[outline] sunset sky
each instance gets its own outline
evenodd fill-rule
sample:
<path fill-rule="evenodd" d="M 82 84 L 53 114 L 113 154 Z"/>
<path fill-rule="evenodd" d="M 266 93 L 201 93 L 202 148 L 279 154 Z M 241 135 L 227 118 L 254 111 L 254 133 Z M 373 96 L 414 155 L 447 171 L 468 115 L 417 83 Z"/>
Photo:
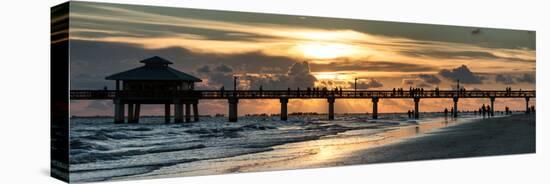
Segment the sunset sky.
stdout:
<path fill-rule="evenodd" d="M 535 31 L 431 25 L 312 17 L 187 9 L 160 7 L 71 2 L 70 19 L 71 89 L 101 89 L 106 86 L 113 90 L 114 82 L 105 80 L 106 76 L 140 66 L 139 61 L 154 56 L 160 56 L 173 62 L 172 67 L 203 79 L 202 83 L 197 84 L 198 89 L 219 89 L 222 85 L 227 89 L 232 88 L 232 75 L 240 76 L 239 89 L 258 89 L 260 85 L 265 89 L 307 88 L 311 86 L 352 88 L 354 78 L 359 78 L 359 89 L 387 89 L 412 87 L 451 89 L 458 78 L 467 90 L 484 89 L 503 89 L 507 86 L 517 89 L 535 89 Z M 71 111 L 73 115 L 112 115 L 112 101 L 71 101 Z M 279 113 L 279 100 L 242 100 L 239 104 L 239 113 Z M 290 100 L 289 112 L 327 112 L 326 100 Z M 370 99 L 360 100 L 336 100 L 336 113 L 372 111 Z M 379 104 L 380 112 L 402 112 L 413 108 L 412 100 L 394 100 L 382 99 Z M 201 114 L 227 113 L 227 101 L 202 101 L 199 106 Z M 421 101 L 421 110 L 426 111 L 439 111 L 452 105 L 452 99 L 426 99 Z M 522 109 L 525 103 L 523 99 L 513 100 L 497 99 L 497 110 L 503 109 L 505 103 L 514 109 Z M 460 109 L 476 109 L 483 103 L 488 104 L 488 99 L 469 100 L 461 98 Z M 144 114 L 163 114 L 162 106 L 144 106 Z"/>

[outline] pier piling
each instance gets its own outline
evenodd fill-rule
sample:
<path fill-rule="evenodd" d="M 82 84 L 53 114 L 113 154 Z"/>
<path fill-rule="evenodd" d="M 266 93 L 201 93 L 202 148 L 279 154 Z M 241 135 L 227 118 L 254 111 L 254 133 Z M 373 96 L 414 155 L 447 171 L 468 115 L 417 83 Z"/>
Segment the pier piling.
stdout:
<path fill-rule="evenodd" d="M 453 117 L 454 117 L 456 118 L 458 114 L 458 100 L 459 100 L 458 96 L 453 96 L 454 108 Z"/>
<path fill-rule="evenodd" d="M 415 119 L 419 119 L 419 105 L 420 97 L 414 97 L 415 107 L 414 113 L 414 117 Z"/>
<path fill-rule="evenodd" d="M 335 98 L 333 96 L 329 96 L 327 99 L 328 103 L 328 119 L 330 120 L 334 120 L 334 106 Z"/>
<path fill-rule="evenodd" d="M 128 123 L 134 123 L 134 104 L 130 103 L 129 105 L 128 103 L 127 115 Z"/>
<path fill-rule="evenodd" d="M 372 118 L 374 119 L 378 119 L 378 106 L 379 98 L 375 96 L 375 97 L 372 98 L 373 105 Z"/>
<path fill-rule="evenodd" d="M 287 110 L 288 98 L 282 97 L 284 98 L 280 98 L 281 107 L 280 118 L 283 121 L 287 121 L 288 117 Z"/>
<path fill-rule="evenodd" d="M 169 103 L 165 104 L 165 123 L 170 123 L 171 119 L 170 121 L 171 115 L 171 104 L 167 104 Z"/>
<path fill-rule="evenodd" d="M 229 122 L 237 122 L 238 118 L 238 103 L 239 99 L 237 98 L 230 98 L 228 99 L 229 107 Z"/>
<path fill-rule="evenodd" d="M 175 118 L 174 122 L 177 123 L 182 123 L 183 121 L 183 104 L 180 102 L 178 102 L 174 104 L 174 114 Z"/>
<path fill-rule="evenodd" d="M 115 123 L 118 124 L 124 123 L 124 105 L 120 100 L 116 99 L 114 101 L 115 106 L 114 119 Z"/>
<path fill-rule="evenodd" d="M 490 101 L 491 107 L 490 116 L 494 116 L 494 111 L 495 107 L 494 104 L 495 98 L 493 95 L 491 98 L 490 96 Z"/>
<path fill-rule="evenodd" d="M 193 101 L 192 107 L 193 105 L 193 111 L 194 121 L 197 122 L 199 121 L 198 105 L 198 101 L 194 102 Z"/>
<path fill-rule="evenodd" d="M 185 122 L 191 122 L 191 104 L 188 102 L 186 102 L 185 105 Z"/>

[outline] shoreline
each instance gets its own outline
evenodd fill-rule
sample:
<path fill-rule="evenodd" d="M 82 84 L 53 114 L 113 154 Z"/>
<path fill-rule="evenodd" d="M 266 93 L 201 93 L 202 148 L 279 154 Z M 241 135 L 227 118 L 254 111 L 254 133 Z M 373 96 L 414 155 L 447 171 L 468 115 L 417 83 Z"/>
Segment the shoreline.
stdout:
<path fill-rule="evenodd" d="M 319 168 L 365 164 L 442 159 L 487 156 L 532 153 L 536 151 L 535 138 L 535 115 L 514 115 L 508 116 L 480 119 L 462 122 L 443 122 L 444 126 L 427 127 L 420 128 L 412 126 L 406 128 L 387 131 L 379 134 L 398 134 L 389 136 L 398 138 L 386 141 L 385 139 L 348 144 L 323 146 L 318 150 L 299 158 L 270 162 L 258 163 L 232 168 L 231 172 L 254 172 L 297 169 Z"/>
<path fill-rule="evenodd" d="M 191 164 L 179 165 L 160 169 L 166 171 L 172 171 L 168 173 L 162 171 L 131 177 L 118 178 L 113 180 L 140 179 L 225 174 L 300 169 L 318 168 L 403 161 L 410 161 L 485 156 L 530 153 L 535 153 L 535 115 L 513 115 L 508 116 L 480 119 L 482 118 L 435 121 L 388 130 L 371 135 L 361 136 L 363 132 L 350 131 L 316 140 L 274 146 L 272 151 L 243 155 L 221 159 L 207 160 L 200 165 Z"/>

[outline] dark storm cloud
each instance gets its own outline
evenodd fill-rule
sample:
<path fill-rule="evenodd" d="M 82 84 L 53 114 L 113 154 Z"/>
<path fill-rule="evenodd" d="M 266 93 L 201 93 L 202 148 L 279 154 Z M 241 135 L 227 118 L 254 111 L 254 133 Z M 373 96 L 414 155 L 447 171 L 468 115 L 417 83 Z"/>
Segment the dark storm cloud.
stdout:
<path fill-rule="evenodd" d="M 418 50 L 416 51 L 403 51 L 402 53 L 410 56 L 423 57 L 429 57 L 445 59 L 492 59 L 508 61 L 515 62 L 535 62 L 535 60 L 526 59 L 511 57 L 505 57 L 497 56 L 492 53 L 488 52 L 476 51 L 449 51 L 427 50 Z"/>
<path fill-rule="evenodd" d="M 495 78 L 495 82 L 505 84 L 515 84 L 514 78 L 513 77 L 508 75 L 498 74 Z"/>
<path fill-rule="evenodd" d="M 536 77 L 534 73 L 525 73 L 527 74 L 522 74 L 520 77 L 516 78 L 517 82 L 530 83 L 534 84 L 535 82 L 536 84 Z"/>
<path fill-rule="evenodd" d="M 100 42 L 76 40 L 71 40 L 71 87 L 85 89 L 100 89 L 107 85 L 109 89 L 114 88 L 114 82 L 108 81 L 104 79 L 106 76 L 131 69 L 143 65 L 138 61 L 154 56 L 160 56 L 173 62 L 172 67 L 192 75 L 206 74 L 207 69 L 198 67 L 207 67 L 209 71 L 216 70 L 221 70 L 227 72 L 276 74 L 286 74 L 290 66 L 297 62 L 291 58 L 283 57 L 268 56 L 259 52 L 253 52 L 233 54 L 210 54 L 196 53 L 183 48 L 145 49 L 140 46 L 136 45 L 122 43 Z M 214 76 L 220 83 L 227 84 L 225 76 Z"/>
<path fill-rule="evenodd" d="M 439 73 L 442 76 L 448 79 L 455 80 L 460 80 L 460 82 L 468 84 L 480 84 L 484 78 L 484 77 L 474 74 L 476 73 L 471 72 L 469 68 L 465 65 L 461 65 L 461 66 L 450 70 L 446 69 L 441 70 Z"/>
<path fill-rule="evenodd" d="M 335 71 L 368 71 L 391 72 L 416 72 L 437 71 L 437 68 L 431 66 L 406 63 L 395 62 L 389 61 L 353 61 L 355 62 L 347 61 L 342 61 L 338 62 L 331 62 L 327 64 L 313 63 L 310 66 L 312 71 L 316 72 Z"/>
<path fill-rule="evenodd" d="M 310 70 L 309 63 L 305 62 L 300 63 L 296 63 L 289 68 L 287 74 L 270 76 L 259 76 L 261 77 L 253 76 L 249 76 L 248 78 L 250 81 L 250 89 L 258 89 L 261 85 L 263 89 L 282 89 L 293 88 L 291 89 L 313 87 L 317 79 L 312 75 Z"/>
<path fill-rule="evenodd" d="M 439 84 L 441 81 L 437 76 L 428 74 L 422 74 L 418 75 L 419 78 L 423 80 L 427 83 L 432 84 Z"/>

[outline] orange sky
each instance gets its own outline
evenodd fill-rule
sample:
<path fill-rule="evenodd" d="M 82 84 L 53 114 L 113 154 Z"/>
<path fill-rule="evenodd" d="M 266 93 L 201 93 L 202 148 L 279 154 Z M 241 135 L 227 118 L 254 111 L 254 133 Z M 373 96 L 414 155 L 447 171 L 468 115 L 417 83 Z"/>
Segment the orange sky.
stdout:
<path fill-rule="evenodd" d="M 535 32 L 529 31 L 414 24 L 282 15 L 262 14 L 141 6 L 75 2 L 72 6 L 70 35 L 71 45 L 78 48 L 70 55 L 75 65 L 71 65 L 71 89 L 89 88 L 94 89 L 113 85 L 103 78 L 115 72 L 138 66 L 138 60 L 146 57 L 143 53 L 165 57 L 175 63 L 173 67 L 204 79 L 197 87 L 207 89 L 217 89 L 222 86 L 228 87 L 230 81 L 223 79 L 235 75 L 243 76 L 239 84 L 239 89 L 256 89 L 260 86 L 284 89 L 293 86 L 341 87 L 350 88 L 354 79 L 358 77 L 361 89 L 385 89 L 414 87 L 451 89 L 456 79 L 462 79 L 465 89 L 503 89 L 508 86 L 518 89 L 535 89 Z M 251 102 L 244 100 L 240 104 L 240 113 L 277 113 L 279 106 L 276 100 L 262 100 Z M 290 100 L 289 112 L 326 112 L 326 100 Z M 102 102 L 72 101 L 71 105 L 72 113 L 81 115 L 108 114 L 112 112 L 107 102 L 107 110 L 95 109 L 93 105 L 101 106 Z M 371 112 L 370 100 L 337 100 L 335 112 Z M 405 111 L 412 108 L 412 100 L 384 100 L 380 101 L 380 112 Z M 422 111 L 439 111 L 452 104 L 450 100 L 421 100 Z M 208 114 L 225 113 L 227 108 L 225 102 L 201 102 L 201 111 Z M 523 109 L 524 99 L 514 100 L 497 99 L 497 104 L 505 103 L 515 109 Z M 474 109 L 489 100 L 464 100 L 459 103 L 466 109 Z M 158 107 L 145 108 L 151 114 L 162 112 Z M 77 51 L 81 47 L 97 54 L 91 55 Z"/>

